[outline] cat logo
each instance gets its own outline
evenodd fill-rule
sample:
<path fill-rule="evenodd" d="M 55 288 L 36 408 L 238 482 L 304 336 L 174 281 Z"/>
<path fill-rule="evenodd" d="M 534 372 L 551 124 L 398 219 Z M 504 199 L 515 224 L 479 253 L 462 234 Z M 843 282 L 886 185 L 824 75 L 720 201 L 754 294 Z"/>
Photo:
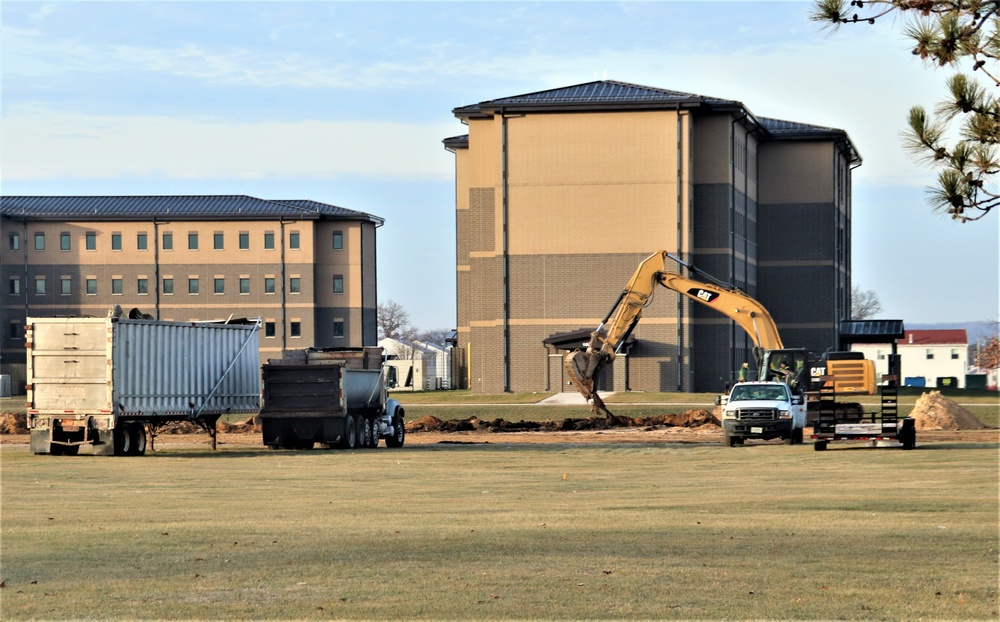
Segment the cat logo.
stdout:
<path fill-rule="evenodd" d="M 711 303 L 720 296 L 718 293 L 699 288 L 693 288 L 688 290 L 688 294 L 706 303 Z"/>

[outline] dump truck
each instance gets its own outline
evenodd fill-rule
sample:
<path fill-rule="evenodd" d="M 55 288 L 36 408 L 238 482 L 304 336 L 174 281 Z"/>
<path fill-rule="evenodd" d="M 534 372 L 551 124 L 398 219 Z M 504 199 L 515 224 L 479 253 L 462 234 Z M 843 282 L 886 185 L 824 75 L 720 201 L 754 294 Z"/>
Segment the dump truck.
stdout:
<path fill-rule="evenodd" d="M 33 454 L 75 455 L 85 446 L 97 455 L 145 455 L 147 447 L 147 432 L 154 439 L 158 429 L 169 422 L 192 421 L 208 431 L 215 449 L 217 419 L 226 414 L 258 414 L 260 398 L 260 371 L 258 341 L 259 320 L 216 322 L 173 322 L 152 320 L 134 310 L 130 317 L 34 317 L 27 320 L 25 328 L 27 356 L 27 421 Z"/>
<path fill-rule="evenodd" d="M 377 448 L 383 438 L 387 447 L 394 448 L 402 447 L 405 441 L 404 409 L 397 400 L 388 397 L 388 388 L 393 385 L 394 368 L 384 365 L 382 347 L 360 348 L 312 348 L 286 352 L 282 359 L 270 359 L 262 368 L 262 402 L 260 417 L 264 445 L 274 449 L 312 449 L 316 444 L 329 449 Z"/>

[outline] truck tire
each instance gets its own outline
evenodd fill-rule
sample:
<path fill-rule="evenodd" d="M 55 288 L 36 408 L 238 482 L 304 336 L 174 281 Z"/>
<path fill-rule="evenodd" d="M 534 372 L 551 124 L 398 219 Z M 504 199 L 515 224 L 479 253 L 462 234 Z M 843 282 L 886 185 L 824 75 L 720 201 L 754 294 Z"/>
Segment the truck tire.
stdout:
<path fill-rule="evenodd" d="M 370 420 L 370 437 L 369 448 L 375 449 L 378 447 L 380 439 L 380 423 L 375 420 Z"/>
<path fill-rule="evenodd" d="M 358 419 L 359 447 L 362 448 L 371 448 L 372 421 L 366 417 L 360 415 Z"/>
<path fill-rule="evenodd" d="M 126 422 L 119 422 L 116 426 L 113 433 L 114 447 L 114 456 L 128 456 L 132 455 L 133 449 L 133 437 L 130 431 L 130 425 Z"/>
<path fill-rule="evenodd" d="M 796 428 L 793 432 L 793 444 L 803 444 L 804 440 L 803 435 L 803 428 Z"/>
<path fill-rule="evenodd" d="M 144 424 L 137 421 L 130 424 L 132 440 L 132 455 L 141 456 L 145 454 L 147 445 L 146 432 Z"/>
<path fill-rule="evenodd" d="M 346 449 L 355 449 L 357 445 L 357 430 L 355 418 L 351 415 L 345 415 L 344 420 L 344 433 L 342 441 L 342 447 Z"/>
<path fill-rule="evenodd" d="M 402 418 L 398 417 L 393 419 L 391 436 L 386 438 L 386 446 L 389 448 L 399 448 L 403 446 L 405 441 L 405 427 Z"/>
<path fill-rule="evenodd" d="M 737 443 L 738 438 L 725 431 L 724 432 L 724 445 L 728 447 L 734 447 Z"/>
<path fill-rule="evenodd" d="M 789 433 L 788 437 L 783 437 L 783 443 L 786 445 L 795 445 L 795 434 L 794 430 Z"/>

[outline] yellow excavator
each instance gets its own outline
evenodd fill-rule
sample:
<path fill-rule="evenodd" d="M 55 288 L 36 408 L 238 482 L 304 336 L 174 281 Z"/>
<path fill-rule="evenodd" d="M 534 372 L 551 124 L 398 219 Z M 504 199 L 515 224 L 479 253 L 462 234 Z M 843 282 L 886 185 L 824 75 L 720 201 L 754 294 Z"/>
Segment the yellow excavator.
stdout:
<path fill-rule="evenodd" d="M 592 402 L 591 411 L 611 415 L 596 391 L 595 383 L 603 366 L 612 361 L 641 318 L 643 310 L 652 300 L 656 286 L 660 285 L 715 309 L 741 326 L 754 341 L 759 380 L 779 380 L 804 393 L 818 393 L 814 380 L 828 375 L 833 378 L 834 392 L 870 395 L 876 392 L 874 363 L 852 353 L 829 353 L 820 360 L 813 360 L 805 349 L 785 349 L 771 314 L 762 304 L 738 289 L 729 287 L 664 251 L 658 251 L 641 262 L 624 290 L 591 337 L 585 349 L 572 352 L 565 357 L 564 365 L 569 378 L 588 402 Z M 708 283 L 692 279 L 665 268 L 667 258 L 712 281 Z"/>

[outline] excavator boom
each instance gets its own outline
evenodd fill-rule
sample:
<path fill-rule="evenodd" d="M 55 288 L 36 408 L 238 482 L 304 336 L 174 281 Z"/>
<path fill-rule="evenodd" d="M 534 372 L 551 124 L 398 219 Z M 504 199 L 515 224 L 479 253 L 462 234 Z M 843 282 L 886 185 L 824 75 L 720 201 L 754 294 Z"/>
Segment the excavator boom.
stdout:
<path fill-rule="evenodd" d="M 588 401 L 592 401 L 592 412 L 602 411 L 610 416 L 595 388 L 595 381 L 602 366 L 613 360 L 642 316 L 643 309 L 651 302 L 655 288 L 660 285 L 715 309 L 738 323 L 749 335 L 758 349 L 771 350 L 783 347 L 776 325 L 768 312 L 759 302 L 737 289 L 718 284 L 704 283 L 665 269 L 665 261 L 669 257 L 694 271 L 693 267 L 681 262 L 664 251 L 658 251 L 641 262 L 629 282 L 610 311 L 592 335 L 586 349 L 570 353 L 565 359 L 564 366 L 569 378 Z"/>

